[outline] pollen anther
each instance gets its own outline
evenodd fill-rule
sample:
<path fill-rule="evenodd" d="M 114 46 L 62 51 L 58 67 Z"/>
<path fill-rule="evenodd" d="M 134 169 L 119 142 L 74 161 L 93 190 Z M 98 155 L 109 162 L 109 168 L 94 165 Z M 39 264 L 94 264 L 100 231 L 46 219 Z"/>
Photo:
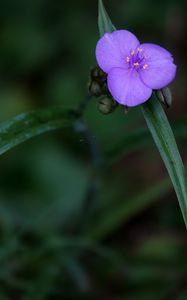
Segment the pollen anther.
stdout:
<path fill-rule="evenodd" d="M 144 64 L 143 67 L 144 71 L 145 70 L 148 68 L 148 64 Z"/>
<path fill-rule="evenodd" d="M 126 62 L 130 62 L 130 59 L 127 55 L 126 60 Z"/>
<path fill-rule="evenodd" d="M 135 50 L 132 50 L 131 53 L 132 57 L 135 53 Z"/>
<path fill-rule="evenodd" d="M 136 66 L 139 66 L 139 63 L 137 62 L 132 65 Z"/>
<path fill-rule="evenodd" d="M 142 50 L 142 48 L 138 47 L 137 49 L 140 53 Z"/>

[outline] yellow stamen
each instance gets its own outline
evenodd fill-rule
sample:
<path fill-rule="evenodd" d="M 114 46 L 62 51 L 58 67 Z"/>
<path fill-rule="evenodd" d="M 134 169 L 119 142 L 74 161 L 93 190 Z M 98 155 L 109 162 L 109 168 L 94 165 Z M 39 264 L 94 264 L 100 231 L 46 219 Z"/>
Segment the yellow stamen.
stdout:
<path fill-rule="evenodd" d="M 139 63 L 137 62 L 132 65 L 136 66 L 139 66 Z"/>
<path fill-rule="evenodd" d="M 129 63 L 130 59 L 127 55 L 126 60 L 127 63 L 128 61 Z"/>
<path fill-rule="evenodd" d="M 138 47 L 137 49 L 140 53 L 142 50 L 142 48 Z"/>
<path fill-rule="evenodd" d="M 144 64 L 143 67 L 144 71 L 145 70 L 148 68 L 148 64 Z"/>
<path fill-rule="evenodd" d="M 132 57 L 135 53 L 135 50 L 132 50 L 131 53 Z"/>

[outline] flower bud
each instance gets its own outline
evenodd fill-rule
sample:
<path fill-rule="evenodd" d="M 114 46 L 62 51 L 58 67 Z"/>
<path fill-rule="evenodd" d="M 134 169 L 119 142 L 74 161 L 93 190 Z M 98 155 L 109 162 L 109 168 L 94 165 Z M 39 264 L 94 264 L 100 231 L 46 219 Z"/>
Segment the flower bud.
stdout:
<path fill-rule="evenodd" d="M 108 88 L 107 83 L 105 80 L 102 85 L 102 94 L 105 95 L 110 94 Z"/>
<path fill-rule="evenodd" d="M 105 98 L 101 98 L 98 103 L 98 110 L 103 114 L 108 114 L 112 113 L 115 109 L 117 105 L 117 104 L 112 98 L 104 97 Z"/>
<path fill-rule="evenodd" d="M 91 74 L 91 79 L 95 80 L 95 79 L 97 80 L 106 79 L 106 73 L 104 73 L 97 65 L 95 68 L 94 66 L 91 70 L 91 72 L 90 76 Z"/>
<path fill-rule="evenodd" d="M 102 95 L 102 85 L 98 84 L 100 83 L 96 81 L 91 81 L 88 86 L 89 94 L 97 97 L 101 95 Z"/>
<path fill-rule="evenodd" d="M 106 80 L 106 73 L 105 73 L 97 66 L 93 68 L 92 67 L 90 74 L 90 76 L 88 84 L 88 90 L 90 95 L 98 97 L 102 95 L 105 95 L 109 93 L 108 90 Z"/>
<path fill-rule="evenodd" d="M 165 104 L 168 109 L 171 106 L 172 102 L 172 97 L 171 90 L 167 87 L 164 88 L 160 89 L 162 90 L 157 90 L 156 93 L 157 98 L 164 104 Z"/>

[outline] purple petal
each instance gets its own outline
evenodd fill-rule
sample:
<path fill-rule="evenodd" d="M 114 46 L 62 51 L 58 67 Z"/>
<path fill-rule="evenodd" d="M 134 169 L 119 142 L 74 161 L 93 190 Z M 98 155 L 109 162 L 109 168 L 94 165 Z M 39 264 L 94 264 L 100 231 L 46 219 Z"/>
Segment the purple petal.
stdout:
<path fill-rule="evenodd" d="M 147 64 L 146 69 L 142 68 L 139 71 L 140 76 L 143 82 L 149 87 L 153 89 L 159 89 L 164 87 L 168 85 L 174 78 L 176 74 L 176 66 L 173 62 L 173 60 L 172 56 L 168 51 L 161 47 L 153 44 L 144 44 L 140 46 L 143 50 L 145 55 L 146 55 L 146 59 L 144 59 L 144 63 Z"/>
<path fill-rule="evenodd" d="M 123 105 L 129 106 L 130 107 L 138 105 L 142 103 L 143 103 L 149 99 L 153 91 L 142 82 L 138 73 L 136 70 L 128 69 L 114 68 L 112 69 L 111 69 L 108 75 L 108 87 L 112 96 L 113 96 L 116 101 Z"/>
<path fill-rule="evenodd" d="M 147 61 L 152 61 L 166 59 L 171 59 L 173 62 L 172 54 L 170 52 L 158 45 L 149 43 L 143 43 L 145 44 L 141 44 L 140 47 L 147 56 Z"/>
<path fill-rule="evenodd" d="M 110 69 L 116 67 L 127 68 L 127 65 L 125 61 L 125 57 L 129 55 L 129 54 L 132 49 L 136 49 L 140 43 L 139 42 L 135 35 L 130 32 L 126 30 L 118 30 L 111 33 L 105 33 L 105 34 L 98 42 L 96 48 L 96 56 L 97 62 L 100 67 L 104 72 L 108 73 Z"/>

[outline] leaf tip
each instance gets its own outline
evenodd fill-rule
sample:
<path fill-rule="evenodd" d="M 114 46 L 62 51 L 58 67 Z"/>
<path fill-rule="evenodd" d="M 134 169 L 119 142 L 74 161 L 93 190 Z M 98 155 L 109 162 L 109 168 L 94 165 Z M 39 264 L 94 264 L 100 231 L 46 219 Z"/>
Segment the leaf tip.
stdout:
<path fill-rule="evenodd" d="M 102 0 L 98 0 L 98 24 L 100 36 L 103 36 L 105 32 L 111 32 L 115 30 L 116 30 L 114 25 L 112 23 L 105 8 Z"/>

